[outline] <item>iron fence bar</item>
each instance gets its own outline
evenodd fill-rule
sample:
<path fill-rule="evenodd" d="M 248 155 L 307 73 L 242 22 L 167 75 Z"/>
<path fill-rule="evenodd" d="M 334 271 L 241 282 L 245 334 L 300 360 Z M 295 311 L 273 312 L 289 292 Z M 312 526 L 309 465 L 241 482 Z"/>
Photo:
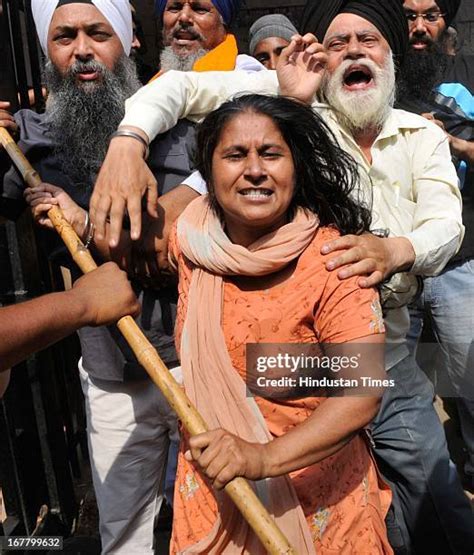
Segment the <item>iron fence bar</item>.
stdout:
<path fill-rule="evenodd" d="M 26 69 L 22 39 L 22 33 L 20 21 L 20 9 L 18 0 L 4 0 L 7 10 L 7 18 L 9 22 L 9 37 L 13 52 L 14 66 L 17 86 L 20 97 L 20 106 L 24 108 L 29 108 L 29 100 Z"/>
<path fill-rule="evenodd" d="M 0 430 L 3 440 L 0 444 L 0 482 L 5 509 L 7 513 L 7 518 L 3 524 L 4 532 L 8 535 L 29 533 L 33 530 L 32 523 L 32 519 L 27 507 L 26 498 L 24 494 L 24 486 L 21 476 L 21 471 L 18 464 L 14 440 L 15 434 L 11 419 L 9 417 L 5 401 L 0 401 Z"/>
<path fill-rule="evenodd" d="M 16 110 L 18 105 L 17 91 L 15 77 L 13 69 L 14 63 L 9 39 L 10 35 L 10 29 L 7 14 L 6 0 L 0 0 L 0 7 L 2 8 L 0 12 L 0 73 L 1 77 L 0 82 L 0 99 L 10 101 L 14 110 Z"/>
<path fill-rule="evenodd" d="M 25 4 L 26 18 L 26 31 L 29 57 L 32 80 L 32 85 L 35 97 L 35 107 L 36 111 L 40 112 L 44 111 L 45 101 L 43 96 L 41 76 L 41 68 L 40 64 L 41 54 L 38 48 L 38 43 L 36 39 L 36 30 L 32 14 L 31 5 L 31 0 L 26 0 Z"/>
<path fill-rule="evenodd" d="M 40 447 L 48 493 L 48 505 L 51 513 L 56 514 L 65 525 L 67 529 L 71 529 L 76 507 L 73 487 L 67 463 L 66 450 L 63 433 L 61 428 L 62 420 L 57 410 L 57 397 L 52 372 L 54 366 L 50 349 L 33 358 L 28 360 L 28 366 L 33 402 L 40 441 Z"/>

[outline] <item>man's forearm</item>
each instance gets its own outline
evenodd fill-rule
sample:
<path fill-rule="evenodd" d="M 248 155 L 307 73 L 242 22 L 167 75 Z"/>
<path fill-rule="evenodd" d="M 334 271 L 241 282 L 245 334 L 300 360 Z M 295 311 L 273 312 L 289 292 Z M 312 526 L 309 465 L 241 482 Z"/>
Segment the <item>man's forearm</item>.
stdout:
<path fill-rule="evenodd" d="M 410 268 L 411 273 L 424 277 L 434 276 L 441 272 L 449 261 L 458 251 L 464 236 L 464 225 L 451 219 L 447 219 L 444 221 L 428 221 L 424 225 L 405 236 L 412 244 L 416 255 L 414 263 Z"/>
<path fill-rule="evenodd" d="M 450 144 L 451 150 L 456 157 L 470 164 L 474 164 L 474 142 L 460 139 L 455 137 L 450 137 Z"/>
<path fill-rule="evenodd" d="M 143 237 L 133 245 L 134 266 L 141 267 L 146 263 L 150 277 L 159 279 L 163 277 L 162 272 L 169 272 L 168 249 L 168 243 L 171 231 L 175 222 L 188 205 L 192 201 L 200 196 L 196 191 L 186 185 L 181 184 L 162 196 L 159 200 L 157 209 L 158 213 L 158 218 L 145 217 Z"/>
<path fill-rule="evenodd" d="M 131 255 L 133 242 L 130 237 L 130 233 L 124 230 L 120 235 L 120 238 L 117 247 L 112 249 L 109 244 L 109 233 L 110 227 L 108 223 L 106 226 L 106 236 L 100 240 L 95 237 L 91 245 L 92 251 L 103 261 L 113 261 L 121 268 L 128 271 L 130 268 Z"/>
<path fill-rule="evenodd" d="M 21 361 L 32 353 L 43 349 L 55 342 L 71 334 L 79 327 L 86 324 L 84 305 L 72 291 L 57 293 L 53 293 L 21 304 L 0 308 L 0 371 L 2 372 Z"/>
<path fill-rule="evenodd" d="M 78 279 L 69 291 L 49 294 L 21 304 L 0 308 L 0 372 L 17 363 L 31 354 L 44 348 L 84 326 L 110 325 L 126 315 L 136 316 L 141 309 L 125 273 L 114 264 L 107 263 Z"/>
<path fill-rule="evenodd" d="M 464 227 L 462 221 L 462 199 L 458 184 L 458 177 L 451 161 L 451 155 L 447 138 L 435 127 L 431 135 L 425 137 L 428 139 L 441 133 L 440 140 L 429 158 L 423 159 L 423 164 L 414 172 L 414 181 L 410 198 L 415 202 L 412 223 L 412 229 L 400 234 L 410 240 L 415 250 L 416 258 L 411 270 L 414 274 L 422 276 L 431 276 L 436 275 L 443 270 L 445 266 L 460 247 L 464 234 Z"/>
<path fill-rule="evenodd" d="M 276 94 L 278 90 L 278 80 L 275 71 L 262 71 L 251 74 L 244 71 L 218 72 L 205 72 L 201 73 L 169 71 L 156 80 L 141 89 L 126 102 L 126 115 L 120 126 L 134 127 L 141 129 L 151 141 L 159 134 L 167 131 L 176 125 L 179 119 L 186 118 L 196 121 L 200 121 L 210 112 L 235 95 L 244 91 L 263 94 Z"/>

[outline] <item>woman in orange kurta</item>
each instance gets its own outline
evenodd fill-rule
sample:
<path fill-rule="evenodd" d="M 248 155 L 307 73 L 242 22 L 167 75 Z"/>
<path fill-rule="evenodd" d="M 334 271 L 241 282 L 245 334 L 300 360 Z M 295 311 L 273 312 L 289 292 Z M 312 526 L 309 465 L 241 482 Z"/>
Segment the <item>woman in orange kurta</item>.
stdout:
<path fill-rule="evenodd" d="M 374 554 L 392 552 L 387 540 L 384 520 L 391 498 L 389 490 L 381 484 L 362 429 L 376 414 L 379 398 L 366 396 L 316 397 L 292 395 L 290 386 L 284 398 L 265 393 L 249 395 L 244 382 L 255 379 L 245 355 L 249 343 L 329 344 L 331 355 L 339 352 L 348 355 L 360 351 L 360 343 L 372 346 L 370 374 L 364 359 L 358 375 L 372 375 L 383 372 L 383 321 L 377 292 L 359 287 L 356 278 L 341 281 L 326 269 L 320 247 L 340 234 L 366 232 L 370 222 L 369 212 L 352 201 L 349 194 L 357 182 L 355 164 L 337 146 L 320 120 L 310 109 L 287 99 L 249 95 L 228 103 L 206 118 L 198 134 L 199 169 L 209 184 L 209 196 L 194 201 L 181 216 L 171 240 L 171 256 L 179 270 L 179 298 L 176 341 L 181 355 L 185 390 L 213 431 L 182 442 L 175 491 L 172 553 L 264 553 L 257 539 L 220 488 L 237 475 L 254 480 L 256 491 L 299 554 Z"/>

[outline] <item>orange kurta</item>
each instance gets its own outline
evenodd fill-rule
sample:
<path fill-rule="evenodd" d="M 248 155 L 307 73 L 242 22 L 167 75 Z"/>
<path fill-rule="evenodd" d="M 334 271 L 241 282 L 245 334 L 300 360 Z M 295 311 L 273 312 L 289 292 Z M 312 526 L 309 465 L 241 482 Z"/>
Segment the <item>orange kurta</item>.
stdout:
<path fill-rule="evenodd" d="M 245 347 L 247 343 L 340 343 L 383 332 L 383 320 L 377 293 L 373 290 L 363 290 L 358 287 L 356 278 L 342 281 L 325 269 L 320 251 L 322 244 L 338 235 L 336 231 L 326 228 L 320 228 L 311 244 L 300 257 L 293 275 L 284 283 L 267 290 L 242 290 L 230 279 L 225 280 L 222 324 L 227 346 L 235 369 L 245 379 Z M 318 554 L 361 555 L 393 553 L 387 541 L 384 521 L 391 499 L 390 491 L 380 481 L 362 432 L 335 454 L 314 465 L 292 473 L 291 479 L 307 520 Z M 178 553 L 206 536 L 214 524 L 218 508 L 211 488 L 195 469 L 183 456 L 187 446 L 182 442 L 175 487 L 173 531 L 171 553 Z M 325 399 L 315 397 L 288 401 L 276 401 L 257 397 L 256 401 L 272 435 L 278 437 L 305 420 Z M 171 242 L 171 250 L 178 261 L 180 277 L 177 325 L 177 346 L 179 344 L 186 314 L 187 298 L 192 270 L 191 264 L 180 254 L 174 233 Z"/>

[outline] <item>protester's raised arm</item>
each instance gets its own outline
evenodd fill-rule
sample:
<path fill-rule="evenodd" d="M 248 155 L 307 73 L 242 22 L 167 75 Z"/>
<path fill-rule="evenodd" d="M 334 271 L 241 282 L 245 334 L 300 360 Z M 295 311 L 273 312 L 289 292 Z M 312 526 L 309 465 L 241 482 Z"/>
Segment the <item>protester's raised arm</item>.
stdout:
<path fill-rule="evenodd" d="M 274 71 L 263 71 L 251 73 L 244 71 L 187 72 L 169 71 L 156 80 L 141 89 L 126 102 L 126 114 L 120 126 L 129 126 L 141 129 L 151 141 L 159 134 L 167 131 L 176 125 L 179 119 L 186 118 L 196 122 L 200 121 L 210 112 L 217 108 L 224 102 L 237 94 L 245 93 L 274 94 L 278 93 L 278 81 Z"/>
<path fill-rule="evenodd" d="M 311 104 L 314 100 L 317 93 L 321 85 L 328 59 L 326 51 L 323 45 L 319 43 L 314 35 L 309 33 L 303 36 L 297 35 L 293 36 L 291 41 L 287 48 L 283 50 L 277 64 L 277 73 L 281 94 L 297 99 L 307 104 Z"/>
<path fill-rule="evenodd" d="M 275 94 L 278 90 L 278 83 L 275 72 L 264 71 L 251 74 L 243 71 L 227 72 L 202 72 L 204 73 L 170 71 L 140 90 L 127 101 L 126 115 L 120 126 L 121 130 L 130 130 L 138 134 L 148 142 L 153 140 L 159 134 L 167 131 L 176 125 L 179 119 L 186 118 L 197 121 L 237 93 L 248 92 Z M 137 240 L 141 234 L 141 198 L 146 195 L 147 199 L 147 210 L 151 217 L 156 217 L 157 183 L 143 159 L 144 147 L 140 140 L 132 137 L 121 136 L 112 139 L 108 152 L 94 188 L 90 206 L 91 217 L 96 227 L 98 239 L 105 237 L 105 223 L 110 216 L 110 245 L 115 246 L 118 241 L 124 213 L 126 209 L 130 218 L 132 239 Z"/>

